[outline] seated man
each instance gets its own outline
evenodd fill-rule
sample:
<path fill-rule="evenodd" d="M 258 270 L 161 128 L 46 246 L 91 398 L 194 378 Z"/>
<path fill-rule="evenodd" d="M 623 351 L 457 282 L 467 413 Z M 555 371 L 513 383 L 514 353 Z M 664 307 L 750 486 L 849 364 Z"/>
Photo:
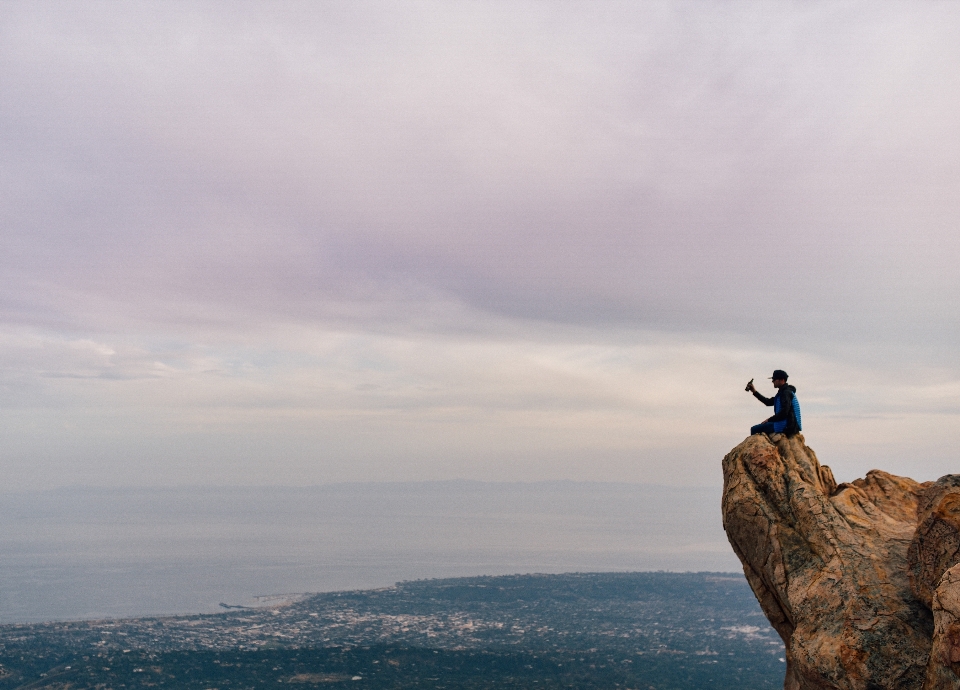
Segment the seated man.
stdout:
<path fill-rule="evenodd" d="M 788 436 L 792 436 L 801 430 L 801 418 L 799 404 L 795 395 L 796 387 L 787 384 L 788 374 L 784 371 L 779 369 L 774 371 L 771 378 L 773 385 L 778 391 L 774 397 L 768 398 L 760 394 L 755 388 L 752 381 L 747 384 L 746 390 L 753 393 L 756 398 L 768 406 L 774 406 L 775 414 L 763 422 L 751 428 L 751 435 L 762 433 L 783 433 Z"/>

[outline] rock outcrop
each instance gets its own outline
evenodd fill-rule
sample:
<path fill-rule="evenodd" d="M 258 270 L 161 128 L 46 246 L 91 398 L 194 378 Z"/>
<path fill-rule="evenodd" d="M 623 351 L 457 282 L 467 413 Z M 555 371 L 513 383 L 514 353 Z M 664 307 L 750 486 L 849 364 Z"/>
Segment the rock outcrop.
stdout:
<path fill-rule="evenodd" d="M 725 530 L 764 612 L 786 645 L 787 665 L 784 687 L 788 690 L 935 690 L 960 688 L 960 476 L 949 475 L 934 483 L 922 483 L 876 470 L 851 483 L 837 485 L 829 468 L 821 465 L 801 436 L 761 435 L 750 437 L 724 457 L 723 519 Z"/>
<path fill-rule="evenodd" d="M 960 564 L 951 568 L 944 573 L 932 598 L 932 607 L 934 619 L 934 630 L 926 681 L 922 690 L 960 690 Z"/>
<path fill-rule="evenodd" d="M 908 551 L 909 574 L 913 590 L 926 606 L 932 607 L 933 595 L 944 573 L 960 561 L 960 475 L 949 475 L 940 479 L 926 490 L 918 508 L 918 525 Z"/>
<path fill-rule="evenodd" d="M 908 551 L 908 571 L 913 591 L 924 604 L 931 608 L 934 618 L 934 629 L 926 682 L 923 690 L 960 690 L 960 564 L 960 475 L 947 475 L 926 490 L 918 508 L 918 525 Z"/>

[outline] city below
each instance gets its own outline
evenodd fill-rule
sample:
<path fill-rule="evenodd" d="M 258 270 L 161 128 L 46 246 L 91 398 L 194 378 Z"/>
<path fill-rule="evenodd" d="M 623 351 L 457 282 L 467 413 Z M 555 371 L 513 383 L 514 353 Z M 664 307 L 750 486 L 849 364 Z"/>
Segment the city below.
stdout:
<path fill-rule="evenodd" d="M 262 596 L 257 609 L 228 605 L 218 614 L 0 626 L 0 690 L 25 687 L 54 689 L 175 687 L 250 688 L 286 683 L 359 688 L 433 688 L 542 687 L 678 689 L 683 688 L 775 688 L 783 682 L 784 647 L 765 619 L 741 574 L 643 572 L 500 576 L 411 581 L 380 589 L 307 595 Z"/>

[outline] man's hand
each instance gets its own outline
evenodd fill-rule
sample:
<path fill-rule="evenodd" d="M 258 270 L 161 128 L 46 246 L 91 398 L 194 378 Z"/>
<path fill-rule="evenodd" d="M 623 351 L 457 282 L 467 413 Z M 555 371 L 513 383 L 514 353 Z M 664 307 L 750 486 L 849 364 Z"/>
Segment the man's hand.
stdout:
<path fill-rule="evenodd" d="M 755 392 L 755 387 L 753 383 L 753 379 L 751 379 L 749 383 L 746 386 L 745 390 L 748 392 Z"/>

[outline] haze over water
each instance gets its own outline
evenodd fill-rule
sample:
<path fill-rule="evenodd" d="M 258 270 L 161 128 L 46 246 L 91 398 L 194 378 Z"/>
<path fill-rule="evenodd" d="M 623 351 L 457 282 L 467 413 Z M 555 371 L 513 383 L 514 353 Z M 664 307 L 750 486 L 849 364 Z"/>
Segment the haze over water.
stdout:
<path fill-rule="evenodd" d="M 325 591 L 387 586 L 404 579 L 519 573 L 628 570 L 736 570 L 740 567 L 715 519 L 720 492 L 707 488 L 676 489 L 628 484 L 439 482 L 402 484 L 351 484 L 299 489 L 275 488 L 103 490 L 76 488 L 0 496 L 0 623 L 9 622 L 217 611 L 219 603 L 250 605 L 256 595 Z"/>

